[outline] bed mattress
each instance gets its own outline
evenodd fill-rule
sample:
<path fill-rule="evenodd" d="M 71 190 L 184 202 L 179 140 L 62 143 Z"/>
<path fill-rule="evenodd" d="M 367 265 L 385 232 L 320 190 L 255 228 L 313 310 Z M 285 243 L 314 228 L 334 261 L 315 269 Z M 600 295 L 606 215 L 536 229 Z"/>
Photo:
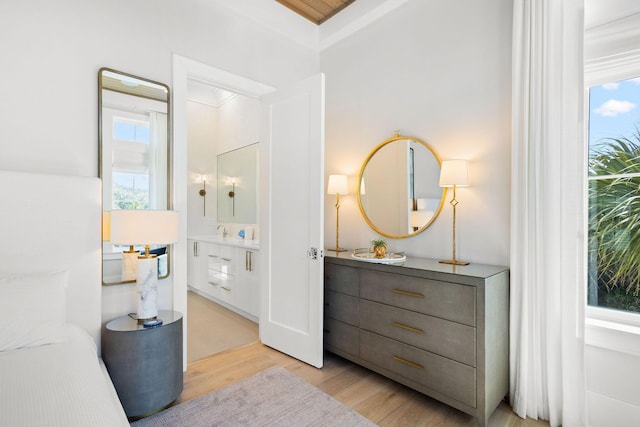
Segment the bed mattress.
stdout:
<path fill-rule="evenodd" d="M 73 325 L 65 325 L 65 338 L 64 342 L 34 347 L 0 352 L 0 426 L 48 426 L 129 426 L 127 419 L 110 380 L 98 357 L 94 341 L 84 330 Z"/>

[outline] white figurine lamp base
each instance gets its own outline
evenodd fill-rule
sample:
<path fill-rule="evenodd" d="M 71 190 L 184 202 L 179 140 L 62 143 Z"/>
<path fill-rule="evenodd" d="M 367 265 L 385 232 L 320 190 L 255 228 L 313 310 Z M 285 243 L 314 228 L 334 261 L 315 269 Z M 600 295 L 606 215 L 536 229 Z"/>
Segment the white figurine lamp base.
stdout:
<path fill-rule="evenodd" d="M 150 257 L 140 256 L 137 261 L 136 282 L 137 308 L 137 317 L 139 321 L 143 320 L 156 318 L 158 313 L 157 304 L 157 279 L 158 273 L 156 256 Z"/>

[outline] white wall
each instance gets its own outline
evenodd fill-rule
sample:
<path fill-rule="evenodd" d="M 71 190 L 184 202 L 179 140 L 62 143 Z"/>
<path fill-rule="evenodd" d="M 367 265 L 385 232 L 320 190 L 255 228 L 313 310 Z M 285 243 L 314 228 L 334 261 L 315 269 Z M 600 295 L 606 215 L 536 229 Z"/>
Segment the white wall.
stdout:
<path fill-rule="evenodd" d="M 2 78 L 0 82 L 0 169 L 44 172 L 97 177 L 97 73 L 100 67 L 105 66 L 169 84 L 172 80 L 172 54 L 176 53 L 276 87 L 317 73 L 319 60 L 316 53 L 263 28 L 256 22 L 241 18 L 219 5 L 203 0 L 182 1 L 162 0 L 63 0 L 56 2 L 41 0 L 3 0 L 0 4 L 0 51 L 2 55 Z M 133 286 L 121 285 L 103 289 L 103 320 L 132 311 L 134 296 Z M 174 276 L 160 282 L 159 301 L 161 308 L 172 307 L 171 289 Z M 176 268 L 180 273 L 179 281 L 186 281 L 186 272 Z M 186 256 L 186 250 L 178 250 L 179 256 Z M 179 168 L 174 164 L 175 169 L 186 171 L 186 164 Z M 186 246 L 186 241 L 175 246 Z"/>
<path fill-rule="evenodd" d="M 326 75 L 326 141 L 325 174 L 348 174 L 351 195 L 341 197 L 340 220 L 340 245 L 347 248 L 364 247 L 376 235 L 362 219 L 354 196 L 357 173 L 366 156 L 379 143 L 393 136 L 395 129 L 402 135 L 415 136 L 430 144 L 443 159 L 462 158 L 470 160 L 470 177 L 472 186 L 458 190 L 458 258 L 474 262 L 509 265 L 511 74 L 511 46 L 512 0 L 456 0 L 429 2 L 411 0 L 366 28 L 321 53 L 321 69 Z M 415 237 L 390 242 L 390 251 L 401 251 L 416 256 L 445 259 L 451 257 L 451 207 L 447 202 L 440 215 L 426 231 Z M 335 211 L 333 198 L 327 196 L 325 204 L 325 242 L 335 241 Z"/>
<path fill-rule="evenodd" d="M 217 193 L 216 188 L 217 166 L 217 137 L 219 125 L 218 116 L 218 108 L 200 103 L 189 101 L 187 105 L 188 125 L 188 179 L 187 183 L 188 223 L 187 235 L 209 234 L 214 233 L 217 214 Z M 206 194 L 203 198 L 198 192 L 204 187 L 200 177 L 206 179 Z"/>

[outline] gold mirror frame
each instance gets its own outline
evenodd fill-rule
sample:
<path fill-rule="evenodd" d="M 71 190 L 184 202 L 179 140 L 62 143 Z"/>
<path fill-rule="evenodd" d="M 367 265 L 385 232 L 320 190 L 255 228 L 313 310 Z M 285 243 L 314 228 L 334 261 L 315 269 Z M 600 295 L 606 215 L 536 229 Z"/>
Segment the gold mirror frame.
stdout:
<path fill-rule="evenodd" d="M 101 67 L 98 72 L 98 168 L 99 178 L 103 179 L 104 175 L 103 166 L 103 149 L 104 145 L 103 138 L 103 90 L 110 90 L 128 95 L 167 103 L 166 146 L 166 172 L 167 176 L 166 189 L 166 199 L 167 201 L 165 209 L 171 209 L 172 203 L 171 197 L 173 184 L 172 179 L 171 156 L 172 152 L 171 99 L 169 86 L 165 84 L 128 73 L 106 67 Z M 121 85 L 121 87 L 112 87 L 107 89 L 104 83 L 104 78 L 105 72 L 120 75 L 124 77 L 148 83 L 153 86 L 158 86 L 163 89 L 166 95 L 163 100 L 157 93 L 161 91 L 150 89 L 148 87 L 136 89 L 128 88 L 126 84 Z M 109 286 L 122 284 L 135 283 L 136 280 L 104 281 L 104 241 L 102 241 L 101 249 L 102 257 L 102 267 L 101 278 L 103 286 Z M 171 245 L 166 245 L 166 251 L 167 261 L 166 274 L 159 276 L 159 279 L 167 278 L 171 273 L 171 250 Z M 101 202 L 103 209 L 103 215 L 102 232 L 105 233 L 104 212 L 104 187 Z"/>
<path fill-rule="evenodd" d="M 411 237 L 419 234 L 430 226 L 438 216 L 441 211 L 445 201 L 446 193 L 442 188 L 440 199 L 437 208 L 427 223 L 420 227 L 412 233 L 402 234 L 397 235 L 381 229 L 373 223 L 367 214 L 362 199 L 363 190 L 362 185 L 366 168 L 373 157 L 384 147 L 397 141 L 406 140 L 416 142 L 428 150 L 434 157 L 439 167 L 441 166 L 441 160 L 437 153 L 426 143 L 419 138 L 395 134 L 394 137 L 387 139 L 374 148 L 364 161 L 359 172 L 357 182 L 356 199 L 361 213 L 364 219 L 371 228 L 379 234 L 390 238 L 399 239 Z M 365 186 L 366 191 L 371 191 L 371 189 Z M 408 199 L 407 205 L 410 203 Z"/>

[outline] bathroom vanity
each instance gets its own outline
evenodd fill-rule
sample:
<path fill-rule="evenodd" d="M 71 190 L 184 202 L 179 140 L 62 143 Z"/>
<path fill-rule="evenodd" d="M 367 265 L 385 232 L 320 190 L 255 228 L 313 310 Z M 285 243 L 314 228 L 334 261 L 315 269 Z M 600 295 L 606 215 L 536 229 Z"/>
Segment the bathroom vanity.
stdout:
<path fill-rule="evenodd" d="M 442 264 L 435 260 L 408 257 L 402 264 L 378 264 L 353 259 L 350 253 L 333 254 L 329 251 L 325 257 L 325 289 L 324 344 L 325 349 L 443 402 L 477 418 L 479 426 L 486 426 L 489 417 L 508 391 L 509 270 L 503 267 L 474 264 L 463 266 Z"/>
<path fill-rule="evenodd" d="M 247 241 L 231 237 L 221 237 L 213 235 L 189 236 L 188 243 L 188 268 L 187 282 L 190 289 L 203 296 L 257 323 L 259 315 L 259 245 L 257 241 Z"/>

